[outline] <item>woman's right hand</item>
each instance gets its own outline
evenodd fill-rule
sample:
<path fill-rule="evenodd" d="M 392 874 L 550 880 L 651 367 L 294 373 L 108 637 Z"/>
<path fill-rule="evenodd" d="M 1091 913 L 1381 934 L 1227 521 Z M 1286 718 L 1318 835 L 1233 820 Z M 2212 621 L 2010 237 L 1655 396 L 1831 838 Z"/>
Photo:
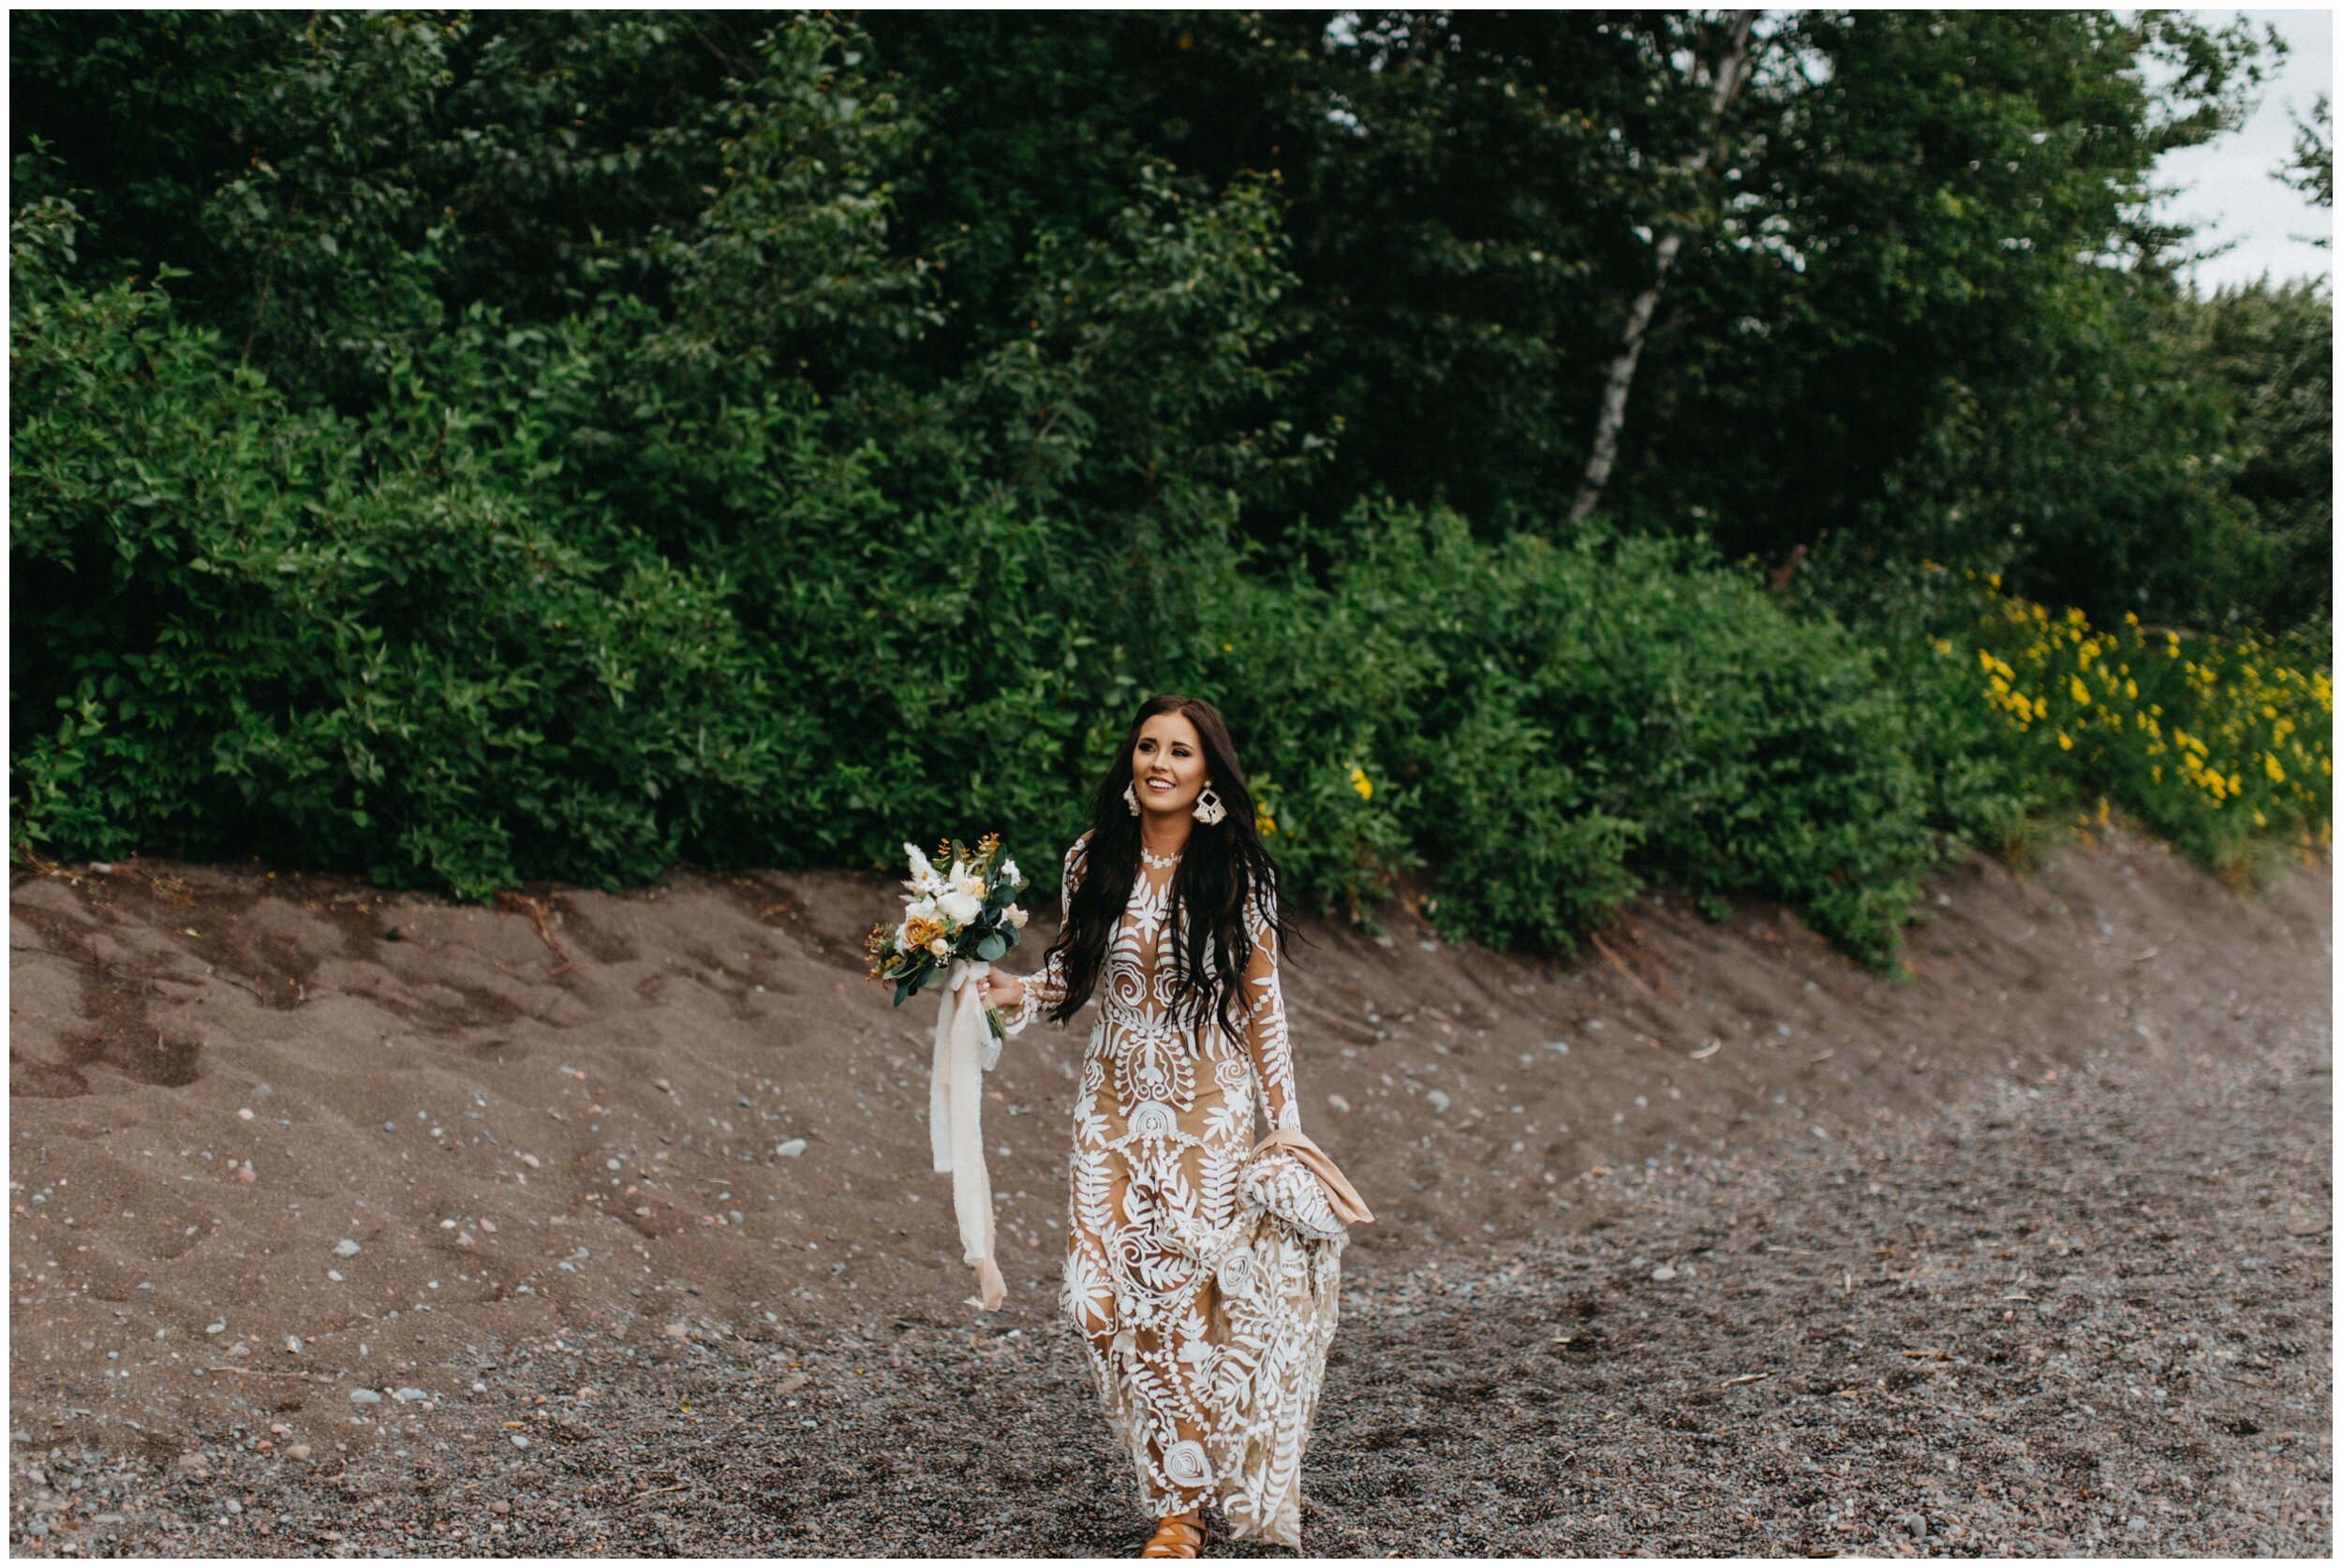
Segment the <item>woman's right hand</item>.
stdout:
<path fill-rule="evenodd" d="M 1018 978 L 996 968 L 987 970 L 981 983 L 986 1005 L 1005 1012 L 1012 1012 L 1022 1004 L 1026 984 Z"/>

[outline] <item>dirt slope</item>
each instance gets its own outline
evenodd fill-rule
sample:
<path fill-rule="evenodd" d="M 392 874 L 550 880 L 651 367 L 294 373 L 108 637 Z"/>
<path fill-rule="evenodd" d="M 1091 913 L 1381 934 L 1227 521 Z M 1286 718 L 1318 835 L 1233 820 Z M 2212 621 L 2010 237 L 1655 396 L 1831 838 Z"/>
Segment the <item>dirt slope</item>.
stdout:
<path fill-rule="evenodd" d="M 546 923 L 292 873 L 144 862 L 20 879 L 12 892 L 10 1414 L 20 1462 L 91 1448 L 158 1464 L 239 1443 L 244 1455 L 422 1465 L 458 1471 L 548 1394 L 591 1408 L 594 1387 L 675 1376 L 715 1355 L 805 1367 L 838 1333 L 900 1364 L 910 1340 L 1050 1324 L 1067 1111 L 1080 1033 L 1036 1028 L 1009 1045 L 986 1108 L 1011 1305 L 997 1322 L 968 1311 L 943 1179 L 927 1172 L 925 1078 L 931 1001 L 895 1010 L 861 977 L 860 935 L 897 894 L 883 877 L 676 874 L 672 889 L 622 895 L 539 888 Z M 1933 1128 L 1938 1109 L 2053 1087 L 2085 1062 L 2149 1061 L 2282 1013 L 2296 1029 L 2330 1022 L 2330 874 L 2297 870 L 2266 900 L 2235 896 L 2145 838 L 2120 830 L 2023 878 L 1980 856 L 1931 890 L 1930 922 L 1910 934 L 1915 983 L 1893 986 L 1841 960 L 1777 907 L 1749 905 L 1714 925 L 1666 895 L 1644 899 L 1597 954 L 1562 965 L 1449 948 L 1401 914 L 1382 941 L 1320 924 L 1288 976 L 1307 1122 L 1379 1213 L 1351 1254 L 1360 1303 L 1430 1265 L 1577 1245 L 1653 1258 L 1650 1183 L 1707 1163 L 1791 1170 Z M 2325 1185 L 2296 1183 L 2295 1229 L 2318 1237 L 2330 1206 L 2330 1159 Z M 44 1549 L 70 1541 L 71 1507 L 42 1515 Z M 2331 1360 L 2330 1320 L 2302 1328 Z"/>

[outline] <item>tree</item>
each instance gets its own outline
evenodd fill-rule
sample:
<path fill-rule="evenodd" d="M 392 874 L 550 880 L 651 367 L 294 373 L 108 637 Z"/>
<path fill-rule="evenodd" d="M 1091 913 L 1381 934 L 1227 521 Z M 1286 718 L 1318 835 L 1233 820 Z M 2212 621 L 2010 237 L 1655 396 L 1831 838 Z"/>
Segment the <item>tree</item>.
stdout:
<path fill-rule="evenodd" d="M 1668 225 L 1654 248 L 1651 281 L 1629 309 L 1619 352 L 1613 357 L 1604 389 L 1587 466 L 1566 517 L 1569 523 L 1580 522 L 1593 510 L 1614 465 L 1628 392 L 1653 312 L 1683 237 L 1680 226 Z M 1682 175 L 1695 182 L 1704 172 L 1722 129 L 1721 123 L 1746 76 L 1750 31 L 1758 13 L 1745 10 L 1730 13 L 1723 53 L 1707 73 L 1713 84 L 1712 115 L 1717 124 L 1683 162 Z"/>

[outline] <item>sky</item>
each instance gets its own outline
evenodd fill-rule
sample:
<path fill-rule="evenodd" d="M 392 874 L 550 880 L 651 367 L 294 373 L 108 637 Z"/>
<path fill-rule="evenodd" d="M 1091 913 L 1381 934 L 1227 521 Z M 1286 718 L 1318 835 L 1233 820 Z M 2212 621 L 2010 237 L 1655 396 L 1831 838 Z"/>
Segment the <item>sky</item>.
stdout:
<path fill-rule="evenodd" d="M 2268 274 L 2277 280 L 2308 275 L 2332 278 L 2333 251 L 2312 246 L 2305 236 L 2332 234 L 2332 214 L 2272 177 L 2272 171 L 2290 158 L 2297 119 L 2305 119 L 2333 83 L 2333 11 L 2305 10 L 2204 11 L 2198 14 L 2224 24 L 2238 16 L 2275 26 L 2290 47 L 2290 54 L 2262 91 L 2261 101 L 2245 126 L 2205 145 L 2166 155 L 2157 171 L 2161 183 L 2184 187 L 2157 209 L 2160 215 L 2197 224 L 2201 242 L 2233 241 L 2231 251 L 2198 264 L 2192 274 L 2205 291 Z"/>

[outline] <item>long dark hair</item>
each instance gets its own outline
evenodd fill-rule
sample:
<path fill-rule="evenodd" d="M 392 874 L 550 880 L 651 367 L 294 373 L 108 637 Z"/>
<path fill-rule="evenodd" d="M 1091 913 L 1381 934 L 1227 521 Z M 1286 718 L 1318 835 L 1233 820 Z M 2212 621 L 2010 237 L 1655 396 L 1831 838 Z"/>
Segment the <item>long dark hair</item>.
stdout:
<path fill-rule="evenodd" d="M 1165 927 L 1178 995 L 1187 999 L 1192 1021 L 1216 1016 L 1224 1031 L 1238 1033 L 1243 1013 L 1242 978 L 1254 946 L 1246 917 L 1248 901 L 1259 896 L 1274 913 L 1276 949 L 1282 955 L 1292 930 L 1276 897 L 1276 871 L 1256 829 L 1255 809 L 1224 722 L 1212 704 L 1201 699 L 1165 693 L 1143 703 L 1095 795 L 1090 828 L 1064 926 L 1049 952 L 1064 955 L 1065 994 L 1049 1016 L 1061 1024 L 1089 999 L 1104 969 L 1109 947 L 1139 870 L 1140 823 L 1123 796 L 1134 781 L 1132 759 L 1141 728 L 1150 717 L 1178 712 L 1194 724 L 1211 789 L 1226 808 L 1217 824 L 1194 822 L 1171 881 Z"/>

